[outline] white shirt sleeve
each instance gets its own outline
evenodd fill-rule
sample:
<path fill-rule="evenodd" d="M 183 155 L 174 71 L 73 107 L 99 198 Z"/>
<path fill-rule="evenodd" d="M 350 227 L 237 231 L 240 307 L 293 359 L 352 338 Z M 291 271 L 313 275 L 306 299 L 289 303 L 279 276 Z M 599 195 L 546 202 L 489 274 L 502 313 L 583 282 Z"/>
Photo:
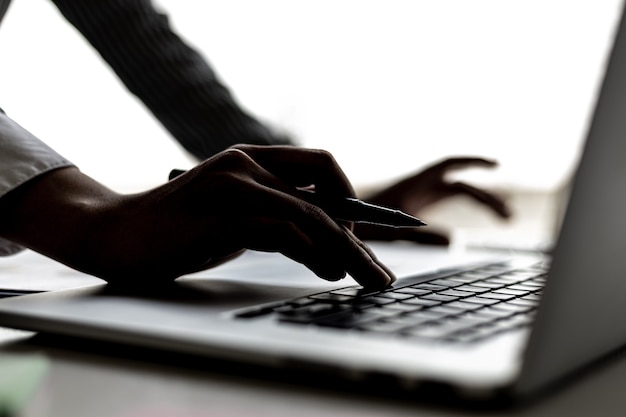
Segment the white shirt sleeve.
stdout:
<path fill-rule="evenodd" d="M 0 199 L 4 197 L 7 193 L 38 175 L 59 167 L 74 165 L 8 117 L 0 110 Z M 0 237 L 0 256 L 5 256 L 20 251 L 23 247 Z M 0 222 L 7 221 L 0 218 Z"/>

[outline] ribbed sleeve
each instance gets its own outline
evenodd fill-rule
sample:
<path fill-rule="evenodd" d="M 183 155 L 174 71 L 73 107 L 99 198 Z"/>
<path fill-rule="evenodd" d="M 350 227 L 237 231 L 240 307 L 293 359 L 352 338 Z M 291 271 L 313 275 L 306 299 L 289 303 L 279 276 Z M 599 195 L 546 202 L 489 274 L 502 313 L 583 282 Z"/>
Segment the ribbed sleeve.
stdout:
<path fill-rule="evenodd" d="M 220 81 L 202 56 L 173 32 L 165 15 L 156 11 L 150 0 L 53 0 L 60 11 L 86 38 L 112 68 L 131 92 L 138 97 L 185 149 L 198 158 L 204 159 L 236 143 L 269 144 L 290 144 L 289 139 L 273 133 L 238 105 L 230 92 Z"/>

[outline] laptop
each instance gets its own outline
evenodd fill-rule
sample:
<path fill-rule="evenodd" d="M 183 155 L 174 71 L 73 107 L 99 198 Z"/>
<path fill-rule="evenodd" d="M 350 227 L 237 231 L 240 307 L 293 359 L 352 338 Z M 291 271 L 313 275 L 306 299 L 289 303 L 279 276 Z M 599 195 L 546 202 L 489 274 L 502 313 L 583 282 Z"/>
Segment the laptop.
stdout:
<path fill-rule="evenodd" d="M 393 288 L 377 293 L 365 293 L 350 283 L 325 283 L 301 266 L 277 254 L 250 252 L 223 267 L 179 279 L 166 290 L 147 289 L 140 294 L 118 292 L 103 285 L 8 298 L 0 301 L 0 325 L 9 327 L 74 336 L 245 363 L 276 369 L 291 369 L 327 375 L 363 386 L 381 378 L 398 389 L 416 393 L 424 386 L 441 386 L 468 399 L 524 398 L 544 390 L 626 344 L 626 255 L 626 223 L 623 219 L 626 206 L 626 22 L 621 18 L 580 163 L 576 172 L 560 232 L 551 255 L 466 253 L 394 244 L 372 246 L 400 277 Z"/>

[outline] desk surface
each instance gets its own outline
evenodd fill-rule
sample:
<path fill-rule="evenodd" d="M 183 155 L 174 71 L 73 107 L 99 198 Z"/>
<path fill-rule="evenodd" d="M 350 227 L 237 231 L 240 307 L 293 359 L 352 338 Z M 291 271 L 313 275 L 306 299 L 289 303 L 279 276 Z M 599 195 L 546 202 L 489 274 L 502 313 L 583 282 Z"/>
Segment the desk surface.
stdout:
<path fill-rule="evenodd" d="M 362 417 L 379 416 L 397 417 L 412 416 L 475 416 L 482 415 L 501 416 L 622 416 L 626 410 L 626 398 L 623 387 L 626 376 L 626 353 L 617 354 L 546 396 L 527 405 L 505 410 L 470 410 L 454 406 L 378 396 L 366 395 L 308 384 L 268 378 L 255 372 L 235 371 L 207 365 L 197 367 L 188 363 L 181 365 L 159 353 L 136 351 L 126 352 L 124 347 L 98 347 L 81 345 L 80 341 L 65 338 L 53 339 L 0 328 L 0 352 L 42 352 L 49 360 L 49 368 L 33 399 L 24 411 L 23 417 L 149 417 L 192 417 L 301 416 L 305 417 L 330 416 Z"/>

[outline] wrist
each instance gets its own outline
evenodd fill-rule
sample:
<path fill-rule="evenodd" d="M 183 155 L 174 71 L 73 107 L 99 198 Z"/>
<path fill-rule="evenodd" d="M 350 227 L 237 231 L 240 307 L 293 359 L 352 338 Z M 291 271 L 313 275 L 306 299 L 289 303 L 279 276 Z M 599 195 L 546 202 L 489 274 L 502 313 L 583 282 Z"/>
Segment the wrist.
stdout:
<path fill-rule="evenodd" d="M 75 167 L 64 167 L 40 175 L 30 180 L 9 193 L 0 200 L 0 236 L 50 257 L 75 268 L 83 270 L 83 260 L 90 258 L 89 253 L 93 234 L 99 229 L 111 207 L 119 204 L 121 196 L 83 174 Z"/>

